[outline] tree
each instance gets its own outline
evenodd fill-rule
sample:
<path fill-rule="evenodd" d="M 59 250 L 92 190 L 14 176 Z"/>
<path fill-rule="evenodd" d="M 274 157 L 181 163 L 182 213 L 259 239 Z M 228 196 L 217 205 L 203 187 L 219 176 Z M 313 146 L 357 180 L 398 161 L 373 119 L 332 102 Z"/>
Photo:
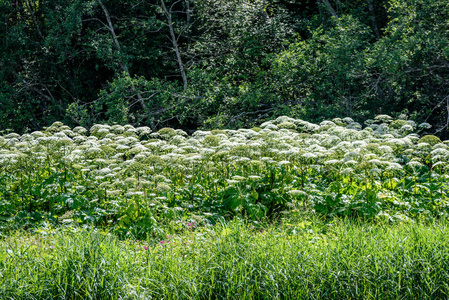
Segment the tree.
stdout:
<path fill-rule="evenodd" d="M 403 0 L 396 0 L 391 2 L 389 9 L 391 20 L 385 31 L 385 36 L 373 45 L 370 51 L 369 60 L 373 76 L 378 83 L 378 96 L 382 103 L 382 108 L 387 111 L 397 111 L 406 110 L 419 121 L 426 121 L 436 125 L 437 131 L 441 134 L 443 130 L 447 133 L 449 118 L 446 102 L 449 94 L 449 25 L 446 18 L 449 13 L 449 6 L 446 1 L 420 0 L 407 1 Z"/>
<path fill-rule="evenodd" d="M 311 38 L 307 40 L 300 40 L 290 46 L 288 50 L 282 52 L 273 63 L 273 74 L 276 93 L 281 94 L 283 99 L 294 99 L 298 104 L 297 111 L 305 117 L 315 120 L 340 116 L 361 117 L 362 103 L 369 96 L 366 85 L 365 62 L 365 54 L 369 45 L 370 33 L 368 28 L 352 17 L 343 15 L 338 19 L 334 19 L 335 24 L 333 28 L 326 30 L 322 27 L 314 31 Z"/>

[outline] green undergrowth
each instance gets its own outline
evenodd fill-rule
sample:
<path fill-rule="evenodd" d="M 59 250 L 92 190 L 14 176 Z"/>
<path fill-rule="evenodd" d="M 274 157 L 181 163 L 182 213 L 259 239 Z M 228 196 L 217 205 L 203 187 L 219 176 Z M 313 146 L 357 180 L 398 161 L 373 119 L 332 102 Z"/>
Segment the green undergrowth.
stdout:
<path fill-rule="evenodd" d="M 196 227 L 191 223 L 189 229 L 180 234 L 166 237 L 162 240 L 137 240 L 133 239 L 119 240 L 115 235 L 92 228 L 60 227 L 56 229 L 42 227 L 33 233 L 20 231 L 0 240 L 0 299 L 7 299 L 447 299 L 449 295 L 449 242 L 448 223 L 444 220 L 430 222 L 359 222 L 353 219 L 334 219 L 330 224 L 317 219 L 303 218 L 298 220 L 282 219 L 272 224 L 253 224 L 237 219 L 227 223 L 223 222 L 211 227 Z"/>
<path fill-rule="evenodd" d="M 123 236 L 133 235 L 142 239 L 148 234 L 161 237 L 169 231 L 179 233 L 186 229 L 185 224 L 193 222 L 212 225 L 222 218 L 229 220 L 238 217 L 257 222 L 266 219 L 274 220 L 282 213 L 291 209 L 313 211 L 326 218 L 343 217 L 398 221 L 406 219 L 447 217 L 449 213 L 448 183 L 449 177 L 449 141 L 442 141 L 436 136 L 424 135 L 431 125 L 425 123 L 418 125 L 411 120 L 395 119 L 381 114 L 363 126 L 350 118 L 336 119 L 315 124 L 286 116 L 260 124 L 260 131 L 251 129 L 196 131 L 190 137 L 185 131 L 166 128 L 153 132 L 147 127 L 96 124 L 89 129 L 81 127 L 70 128 L 57 121 L 45 130 L 20 135 L 13 132 L 0 137 L 0 232 L 5 233 L 19 229 L 32 228 L 38 224 L 71 225 L 93 224 Z"/>

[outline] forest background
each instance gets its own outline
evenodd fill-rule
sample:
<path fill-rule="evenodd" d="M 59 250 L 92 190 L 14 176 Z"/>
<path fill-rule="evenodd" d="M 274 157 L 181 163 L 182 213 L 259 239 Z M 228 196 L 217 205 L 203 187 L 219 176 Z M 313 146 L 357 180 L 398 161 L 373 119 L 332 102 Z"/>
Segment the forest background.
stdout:
<path fill-rule="evenodd" d="M 199 128 L 230 128 L 247 127 L 283 115 L 315 122 L 336 117 L 351 117 L 359 123 L 380 113 L 432 124 L 432 133 L 448 138 L 449 116 L 449 3 L 445 0 L 198 0 L 91 0 L 0 0 L 0 128 L 22 133 L 41 129 L 56 121 L 89 127 L 95 123 L 146 125 L 154 130 L 164 127 L 181 128 L 189 132 Z"/>

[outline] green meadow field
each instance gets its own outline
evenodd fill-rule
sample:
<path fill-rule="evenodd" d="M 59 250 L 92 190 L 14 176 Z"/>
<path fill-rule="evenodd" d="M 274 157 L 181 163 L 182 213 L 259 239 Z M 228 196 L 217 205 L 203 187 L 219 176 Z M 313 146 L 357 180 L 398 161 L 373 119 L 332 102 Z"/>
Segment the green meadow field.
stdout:
<path fill-rule="evenodd" d="M 198 131 L 189 136 L 185 131 L 166 128 L 153 132 L 147 127 L 96 124 L 88 130 L 82 127 L 69 128 L 58 121 L 44 130 L 22 135 L 11 133 L 0 136 L 0 202 L 1 206 L 0 281 L 0 297 L 6 299 L 343 299 L 445 299 L 449 292 L 449 239 L 447 234 L 449 142 L 424 133 L 431 125 L 380 115 L 362 125 L 349 118 L 335 119 L 315 124 L 283 116 L 250 129 Z"/>

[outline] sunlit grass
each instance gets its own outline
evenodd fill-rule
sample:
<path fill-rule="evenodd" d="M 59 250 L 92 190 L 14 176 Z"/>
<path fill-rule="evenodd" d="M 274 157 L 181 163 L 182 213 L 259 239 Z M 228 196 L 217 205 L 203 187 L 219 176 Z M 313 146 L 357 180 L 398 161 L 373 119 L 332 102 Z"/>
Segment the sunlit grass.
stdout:
<path fill-rule="evenodd" d="M 286 219 L 271 225 L 265 224 L 257 227 L 238 220 L 208 228 L 192 228 L 179 235 L 169 236 L 161 240 L 119 240 L 112 235 L 93 229 L 75 229 L 71 228 L 43 229 L 35 233 L 17 232 L 14 236 L 5 237 L 0 244 L 0 299 L 31 299 L 245 299 L 446 299 L 449 295 L 449 234 L 446 222 L 442 220 L 427 224 L 410 222 L 392 224 L 382 223 L 370 224 L 347 220 L 337 220 L 325 224 L 318 219 L 307 219 L 293 220 Z"/>

